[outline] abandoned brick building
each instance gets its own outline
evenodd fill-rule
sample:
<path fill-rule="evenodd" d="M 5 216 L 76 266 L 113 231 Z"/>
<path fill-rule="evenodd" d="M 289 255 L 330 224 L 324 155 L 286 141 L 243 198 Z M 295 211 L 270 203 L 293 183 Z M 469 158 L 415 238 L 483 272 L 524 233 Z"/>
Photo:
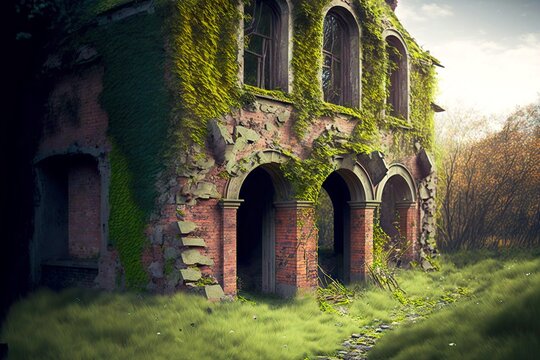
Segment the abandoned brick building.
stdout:
<path fill-rule="evenodd" d="M 434 227 L 435 174 L 429 154 L 432 144 L 436 60 L 418 46 L 393 14 L 397 1 L 359 0 L 192 0 L 130 1 L 96 2 L 80 16 L 83 24 L 71 35 L 72 41 L 50 54 L 42 70 L 51 84 L 38 152 L 35 157 L 35 228 L 31 251 L 32 282 L 57 287 L 75 285 L 108 289 L 141 288 L 160 293 L 191 289 L 213 297 L 236 294 L 239 287 L 288 296 L 318 286 L 318 236 L 315 204 L 323 190 L 332 205 L 334 269 L 326 269 L 345 283 L 364 279 L 373 260 L 373 228 L 380 225 L 389 236 L 401 239 L 407 261 L 421 261 L 431 250 Z"/>

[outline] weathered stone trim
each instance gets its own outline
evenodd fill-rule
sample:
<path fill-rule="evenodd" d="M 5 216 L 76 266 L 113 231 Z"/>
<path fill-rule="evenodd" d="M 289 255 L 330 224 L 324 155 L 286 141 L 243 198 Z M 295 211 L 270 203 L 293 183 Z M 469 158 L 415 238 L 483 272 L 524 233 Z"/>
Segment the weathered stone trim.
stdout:
<path fill-rule="evenodd" d="M 381 201 L 377 201 L 373 200 L 375 201 L 349 201 L 348 203 L 350 208 L 353 209 L 374 209 L 378 208 L 381 204 Z"/>
<path fill-rule="evenodd" d="M 230 209 L 238 209 L 244 201 L 243 199 L 221 199 L 219 203 L 219 205 L 221 208 Z"/>
<path fill-rule="evenodd" d="M 377 186 L 375 199 L 378 201 L 382 201 L 382 197 L 385 186 L 389 179 L 394 176 L 399 176 L 407 183 L 409 191 L 407 201 L 416 203 L 417 199 L 417 189 L 416 184 L 414 178 L 410 172 L 405 165 L 397 163 L 390 165 L 389 169 L 386 175 Z"/>
<path fill-rule="evenodd" d="M 306 201 L 292 200 L 293 201 L 275 202 L 274 201 L 274 206 L 277 208 L 286 208 L 303 209 L 307 209 L 314 208 L 315 206 L 314 202 L 310 201 Z"/>

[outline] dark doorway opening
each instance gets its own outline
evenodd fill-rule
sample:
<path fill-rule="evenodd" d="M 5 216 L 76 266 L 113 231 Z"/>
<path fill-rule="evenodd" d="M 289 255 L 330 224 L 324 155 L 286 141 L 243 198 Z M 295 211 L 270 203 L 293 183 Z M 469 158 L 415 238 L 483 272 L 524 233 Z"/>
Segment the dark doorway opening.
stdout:
<path fill-rule="evenodd" d="M 237 227 L 237 262 L 238 290 L 272 293 L 275 292 L 275 215 L 273 204 L 275 192 L 272 179 L 264 168 L 258 167 L 250 173 L 244 181 L 240 191 L 240 198 L 244 200 L 238 211 Z"/>
<path fill-rule="evenodd" d="M 318 222 L 328 224 L 328 217 L 333 218 L 333 231 L 324 231 L 319 234 L 318 252 L 319 264 L 319 281 L 322 286 L 326 285 L 330 279 L 325 276 L 325 273 L 333 279 L 343 282 L 349 282 L 350 266 L 349 262 L 350 244 L 350 212 L 348 203 L 351 199 L 350 193 L 346 181 L 336 172 L 332 172 L 328 177 L 323 184 L 321 191 L 320 198 L 321 202 L 331 202 L 331 207 L 322 203 L 317 208 L 317 214 Z M 328 209 L 332 209 L 332 213 L 328 214 Z"/>
<path fill-rule="evenodd" d="M 85 155 L 64 155 L 52 157 L 41 162 L 38 168 L 40 187 L 39 196 L 39 206 L 36 218 L 36 237 L 37 241 L 33 256 L 34 280 L 44 285 L 57 289 L 73 286 L 93 287 L 93 281 L 97 275 L 97 263 L 102 238 L 101 231 L 101 181 L 97 161 L 94 157 Z"/>
<path fill-rule="evenodd" d="M 388 181 L 383 189 L 382 198 L 380 209 L 380 225 L 382 229 L 388 237 L 384 249 L 389 252 L 389 262 L 394 265 L 401 266 L 401 259 L 406 250 L 407 243 L 400 228 L 400 219 L 398 207 L 400 203 L 410 201 L 408 198 L 408 185 L 402 177 L 398 176 L 393 176 Z"/>

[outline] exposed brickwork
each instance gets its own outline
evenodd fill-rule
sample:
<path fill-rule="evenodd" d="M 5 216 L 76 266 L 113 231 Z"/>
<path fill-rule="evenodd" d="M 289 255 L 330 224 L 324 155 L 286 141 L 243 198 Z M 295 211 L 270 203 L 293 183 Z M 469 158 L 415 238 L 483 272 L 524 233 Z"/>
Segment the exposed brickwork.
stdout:
<path fill-rule="evenodd" d="M 373 229 L 374 207 L 367 207 L 361 204 L 351 205 L 350 215 L 351 219 L 350 239 L 351 243 L 350 256 L 350 278 L 352 282 L 366 279 L 368 272 L 368 268 L 373 262 Z"/>
<path fill-rule="evenodd" d="M 237 204 L 225 203 L 221 204 L 222 210 L 222 214 L 221 218 L 222 222 L 222 262 L 223 262 L 221 283 L 225 294 L 231 295 L 235 295 L 237 290 L 237 264 L 236 266 L 237 257 Z"/>
<path fill-rule="evenodd" d="M 401 206 L 398 208 L 400 219 L 400 229 L 401 235 L 405 238 L 407 245 L 407 250 L 404 256 L 406 260 L 411 261 L 417 259 L 418 236 L 417 225 L 418 213 L 417 209 L 416 204 L 413 204 L 409 206 Z"/>
<path fill-rule="evenodd" d="M 184 266 L 179 255 L 186 249 L 180 245 L 176 224 L 178 220 L 191 221 L 197 224 L 197 230 L 190 236 L 201 237 L 207 246 L 196 250 L 213 260 L 214 266 L 199 266 L 203 274 L 214 276 L 223 287 L 226 294 L 233 295 L 237 292 L 237 214 L 234 206 L 220 207 L 217 196 L 207 199 L 192 197 L 191 193 L 198 180 L 213 184 L 218 194 L 225 199 L 228 180 L 221 176 L 227 167 L 214 154 L 214 150 L 210 147 L 204 150 L 208 158 L 215 159 L 218 163 L 193 177 L 177 177 L 165 180 L 161 187 L 155 215 L 146 231 L 150 244 L 146 247 L 141 260 L 146 270 L 155 262 L 164 265 L 164 250 L 176 249 L 178 257 L 174 262 L 175 271 Z M 99 102 L 102 86 L 103 68 L 92 66 L 78 74 L 65 75 L 56 85 L 49 100 L 50 115 L 45 124 L 39 150 L 40 154 L 73 152 L 73 147 L 108 150 L 107 132 L 108 118 Z M 257 152 L 278 147 L 305 159 L 311 154 L 313 141 L 332 125 L 345 135 L 351 134 L 357 122 L 344 116 L 322 117 L 312 124 L 307 134 L 301 140 L 296 137 L 291 119 L 292 105 L 272 100 L 259 98 L 252 110 L 241 109 L 225 118 L 224 125 L 231 138 L 237 140 L 239 126 L 253 130 L 259 137 L 234 150 L 234 160 L 239 161 L 249 159 Z M 314 225 L 314 209 L 297 204 L 293 206 L 278 206 L 275 213 L 276 251 L 276 286 L 279 293 L 289 295 L 303 289 L 310 289 L 317 286 L 317 231 Z M 101 240 L 100 195 L 98 170 L 75 166 L 69 173 L 70 222 L 69 229 L 69 249 L 73 257 L 90 258 L 99 255 Z M 367 267 L 373 260 L 373 208 L 352 207 L 350 223 L 351 246 L 349 255 L 351 280 L 356 281 L 366 278 Z M 114 249 L 101 255 L 97 281 L 100 287 L 110 289 L 118 287 L 117 273 L 121 266 Z M 421 215 L 418 206 L 410 209 L 400 209 L 401 229 L 409 242 L 416 245 L 417 227 Z M 150 289 L 162 292 L 174 291 L 183 288 L 181 283 L 158 272 L 151 275 Z M 418 183 L 421 177 L 415 155 L 386 154 L 388 163 L 402 163 Z M 411 247 L 407 256 L 410 260 L 416 257 L 416 247 Z M 387 134 L 385 141 L 391 143 L 392 136 Z M 178 196 L 185 197 L 180 202 Z"/>
<path fill-rule="evenodd" d="M 103 68 L 94 66 L 80 73 L 67 75 L 57 83 L 50 97 L 48 106 L 49 112 L 43 128 L 43 134 L 39 148 L 40 152 L 63 151 L 75 144 L 79 147 L 95 148 L 100 147 L 109 148 L 107 137 L 108 116 L 99 103 L 99 97 L 103 88 L 102 82 Z"/>
<path fill-rule="evenodd" d="M 84 259 L 97 257 L 99 253 L 101 241 L 101 195 L 100 176 L 95 164 L 89 161 L 83 161 L 81 162 L 73 162 L 69 169 L 68 176 L 68 214 L 69 252 L 71 257 Z"/>
<path fill-rule="evenodd" d="M 293 294 L 299 290 L 313 288 L 317 286 L 317 232 L 315 225 L 315 214 L 313 208 L 307 208 L 300 206 L 296 203 L 279 204 L 276 209 L 276 283 L 277 291 L 285 295 L 289 295 Z"/>
<path fill-rule="evenodd" d="M 185 219 L 196 223 L 198 227 L 196 231 L 189 235 L 200 237 L 204 239 L 207 246 L 205 249 L 200 249 L 201 253 L 211 258 L 214 262 L 212 269 L 206 267 L 202 270 L 208 274 L 212 274 L 217 280 L 222 278 L 223 259 L 222 256 L 222 242 L 221 237 L 222 225 L 220 220 L 222 211 L 219 205 L 219 200 L 214 199 L 204 201 L 200 201 L 195 211 L 193 211 L 186 215 Z"/>

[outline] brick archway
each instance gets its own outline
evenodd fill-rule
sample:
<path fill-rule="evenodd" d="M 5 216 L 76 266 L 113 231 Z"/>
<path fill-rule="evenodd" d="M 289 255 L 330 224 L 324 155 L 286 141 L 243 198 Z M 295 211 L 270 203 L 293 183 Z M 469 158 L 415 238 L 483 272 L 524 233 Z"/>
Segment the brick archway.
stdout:
<path fill-rule="evenodd" d="M 263 221 L 263 236 L 272 237 L 263 241 L 265 248 L 264 253 L 271 258 L 270 270 L 262 276 L 267 278 L 263 283 L 263 291 L 275 292 L 285 296 L 293 295 L 297 289 L 306 287 L 307 275 L 299 275 L 297 271 L 298 262 L 301 258 L 298 252 L 299 234 L 299 223 L 312 228 L 312 223 L 299 221 L 305 210 L 312 211 L 312 203 L 292 201 L 292 188 L 279 169 L 279 165 L 287 161 L 287 157 L 275 150 L 264 150 L 253 155 L 256 160 L 249 165 L 242 174 L 229 180 L 225 188 L 224 197 L 220 202 L 222 209 L 222 245 L 223 267 L 222 285 L 226 294 L 235 295 L 237 291 L 237 284 L 238 266 L 237 262 L 238 250 L 238 210 L 244 201 L 241 197 L 242 188 L 249 176 L 259 170 L 264 170 L 271 180 L 274 194 L 272 208 Z M 269 264 L 269 257 L 262 260 L 263 264 Z"/>
<path fill-rule="evenodd" d="M 276 192 L 277 199 L 284 201 L 291 198 L 292 190 L 288 181 L 284 178 L 279 169 L 279 165 L 288 161 L 288 158 L 279 151 L 268 149 L 257 153 L 253 156 L 258 160 L 248 165 L 244 172 L 237 176 L 230 179 L 225 187 L 223 197 L 224 201 L 233 200 L 238 200 L 240 195 L 240 191 L 243 183 L 250 173 L 253 170 L 261 166 L 266 170 L 272 179 Z"/>
<path fill-rule="evenodd" d="M 367 276 L 368 266 L 372 265 L 373 237 L 373 216 L 377 203 L 375 197 L 374 186 L 368 173 L 362 165 L 356 161 L 355 156 L 336 157 L 333 161 L 336 170 L 328 177 L 323 186 L 332 199 L 334 220 L 334 246 L 338 245 L 339 249 L 338 257 L 342 257 L 341 280 L 351 282 L 363 280 Z M 335 187 L 346 187 L 341 189 Z"/>

